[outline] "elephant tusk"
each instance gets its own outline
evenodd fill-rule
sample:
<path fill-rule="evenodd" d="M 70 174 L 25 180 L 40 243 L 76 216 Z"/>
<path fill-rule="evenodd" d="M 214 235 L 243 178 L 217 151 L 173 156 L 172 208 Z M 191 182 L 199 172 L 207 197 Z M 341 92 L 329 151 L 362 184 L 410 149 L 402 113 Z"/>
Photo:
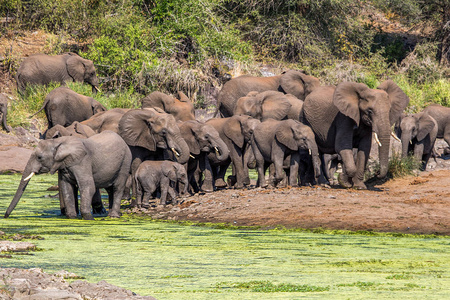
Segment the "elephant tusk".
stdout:
<path fill-rule="evenodd" d="M 392 137 L 396 140 L 400 142 L 402 141 L 397 137 L 397 135 L 392 132 L 391 133 Z"/>
<path fill-rule="evenodd" d="M 179 157 L 180 155 L 176 150 L 176 149 L 172 147 L 171 149 L 174 154 Z"/>
<path fill-rule="evenodd" d="M 311 149 L 308 149 L 310 157 L 312 154 L 312 153 Z"/>
<path fill-rule="evenodd" d="M 219 155 L 220 155 L 220 152 L 218 148 L 216 147 L 214 147 L 215 152 Z"/>
<path fill-rule="evenodd" d="M 383 146 L 382 145 L 380 141 L 379 140 L 377 133 L 374 132 L 375 141 L 376 141 L 379 147 Z"/>
<path fill-rule="evenodd" d="M 101 92 L 101 90 L 96 86 L 93 87 L 99 92 Z"/>
<path fill-rule="evenodd" d="M 191 154 L 190 153 L 190 158 L 195 159 L 195 157 Z"/>
<path fill-rule="evenodd" d="M 25 178 L 24 181 L 27 181 L 32 178 L 35 174 L 33 171 L 32 173 Z"/>
<path fill-rule="evenodd" d="M 412 140 L 411 140 L 409 142 L 412 146 Z"/>

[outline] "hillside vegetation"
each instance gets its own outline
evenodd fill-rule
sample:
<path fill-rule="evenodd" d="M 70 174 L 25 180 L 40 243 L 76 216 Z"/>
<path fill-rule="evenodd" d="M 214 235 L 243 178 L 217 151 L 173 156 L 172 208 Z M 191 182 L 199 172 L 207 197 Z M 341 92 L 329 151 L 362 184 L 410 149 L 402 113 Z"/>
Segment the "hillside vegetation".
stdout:
<path fill-rule="evenodd" d="M 157 90 L 171 94 L 181 89 L 196 102 L 197 107 L 213 106 L 211 92 L 220 87 L 225 72 L 235 76 L 246 73 L 262 76 L 262 71 L 277 73 L 290 68 L 301 69 L 321 79 L 323 83 L 334 84 L 347 80 L 362 82 L 373 88 L 388 77 L 395 80 L 411 98 L 409 110 L 413 112 L 432 102 L 450 106 L 449 62 L 450 58 L 450 0 L 382 0 L 177 0 L 67 0 L 53 1 L 1 0 L 0 11 L 2 18 L 0 34 L 13 39 L 27 31 L 40 29 L 52 34 L 45 49 L 48 55 L 71 51 L 94 61 L 104 91 L 95 98 L 117 98 L 106 100 L 108 106 L 136 106 L 141 95 Z M 2 69 L 13 77 L 21 59 L 21 54 L 10 50 L 7 45 L 1 45 Z M 35 94 L 37 109 L 42 102 L 44 90 Z M 17 125 L 26 123 L 23 117 L 21 121 L 11 120 Z"/>

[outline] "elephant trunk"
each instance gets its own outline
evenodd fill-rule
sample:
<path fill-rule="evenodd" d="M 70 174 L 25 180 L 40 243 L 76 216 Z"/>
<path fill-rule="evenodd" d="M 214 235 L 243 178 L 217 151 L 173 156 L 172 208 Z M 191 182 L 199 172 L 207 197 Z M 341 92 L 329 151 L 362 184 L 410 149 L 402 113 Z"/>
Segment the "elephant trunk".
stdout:
<path fill-rule="evenodd" d="M 378 176 L 378 178 L 385 178 L 388 172 L 389 160 L 390 140 L 390 136 L 391 136 L 390 132 L 389 120 L 386 120 L 385 126 L 381 126 L 379 132 L 378 138 L 381 145 L 378 150 L 379 156 L 380 168 L 380 172 Z"/>
<path fill-rule="evenodd" d="M 211 142 L 212 147 L 214 152 L 215 150 L 216 158 L 219 162 L 222 162 L 229 158 L 229 151 L 227 146 L 223 140 L 219 138 L 218 138 Z"/>
<path fill-rule="evenodd" d="M 7 114 L 6 107 L 3 112 L 2 110 L 2 125 L 5 130 L 5 131 L 10 132 L 10 131 L 8 127 L 6 122 L 7 120 Z"/>
<path fill-rule="evenodd" d="M 181 136 L 177 134 L 172 137 L 174 138 L 167 138 L 167 144 L 169 148 L 175 155 L 175 159 L 176 159 L 178 163 L 183 164 L 187 163 L 190 157 L 190 151 L 188 146 L 185 140 L 181 138 Z"/>
<path fill-rule="evenodd" d="M 14 197 L 9 206 L 4 216 L 4 218 L 8 218 L 11 213 L 14 209 L 18 203 L 30 180 L 34 173 L 32 170 L 33 169 L 32 162 L 34 154 L 32 154 L 32 155 L 26 166 L 24 171 L 20 182 Z"/>
<path fill-rule="evenodd" d="M 401 138 L 402 150 L 402 158 L 403 158 L 407 157 L 410 143 L 411 139 L 411 133 L 403 131 L 402 132 Z"/>
<path fill-rule="evenodd" d="M 308 143 L 308 148 L 310 149 L 312 161 L 314 172 L 315 178 L 318 178 L 321 172 L 321 160 L 319 154 L 318 148 L 315 142 L 313 143 Z"/>

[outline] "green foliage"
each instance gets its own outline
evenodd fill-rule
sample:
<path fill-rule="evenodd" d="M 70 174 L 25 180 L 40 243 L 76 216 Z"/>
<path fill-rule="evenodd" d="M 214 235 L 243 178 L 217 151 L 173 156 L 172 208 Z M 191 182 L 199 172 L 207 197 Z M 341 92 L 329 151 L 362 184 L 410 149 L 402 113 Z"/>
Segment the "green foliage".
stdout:
<path fill-rule="evenodd" d="M 415 175 L 420 168 L 421 162 L 413 156 L 409 156 L 402 158 L 400 154 L 394 153 L 392 157 L 390 158 L 388 168 L 388 177 L 394 178 L 403 177 L 409 175 Z"/>
<path fill-rule="evenodd" d="M 230 283 L 221 283 L 217 284 L 217 288 L 229 288 L 238 289 L 249 290 L 253 292 L 264 293 L 287 292 L 322 292 L 327 291 L 331 288 L 327 287 L 323 287 L 306 285 L 286 284 L 280 283 L 282 284 L 275 284 L 269 281 L 249 281 L 251 282 L 234 283 L 228 284 Z"/>

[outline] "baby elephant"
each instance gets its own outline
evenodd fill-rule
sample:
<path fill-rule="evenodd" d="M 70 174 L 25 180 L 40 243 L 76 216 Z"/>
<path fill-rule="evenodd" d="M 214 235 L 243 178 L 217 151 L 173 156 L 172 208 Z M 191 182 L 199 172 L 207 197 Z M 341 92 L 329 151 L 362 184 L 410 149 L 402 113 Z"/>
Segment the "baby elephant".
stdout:
<path fill-rule="evenodd" d="M 137 199 L 138 207 L 149 208 L 149 200 L 153 193 L 160 187 L 161 193 L 160 204 L 166 205 L 167 193 L 169 193 L 172 199 L 176 199 L 176 193 L 175 191 L 177 182 L 184 184 L 183 190 L 183 194 L 186 194 L 189 183 L 187 173 L 184 167 L 180 163 L 164 160 L 166 161 L 145 161 L 141 163 L 136 173 L 135 177 L 137 189 Z"/>

